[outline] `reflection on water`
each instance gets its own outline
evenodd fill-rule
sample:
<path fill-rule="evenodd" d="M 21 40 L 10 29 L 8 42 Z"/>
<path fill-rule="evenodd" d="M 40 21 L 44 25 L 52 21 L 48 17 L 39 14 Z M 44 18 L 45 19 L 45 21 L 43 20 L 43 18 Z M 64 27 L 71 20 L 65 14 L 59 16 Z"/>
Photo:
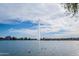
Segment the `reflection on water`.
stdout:
<path fill-rule="evenodd" d="M 46 56 L 44 55 L 49 56 L 68 56 L 75 55 L 73 56 L 78 55 L 79 55 L 79 41 L 40 41 L 40 45 L 38 41 L 0 41 L 0 55 L 8 55 L 21 56 L 29 56 L 27 55 L 32 56 L 36 56 L 36 55 L 40 56 L 38 55 L 43 56 L 41 55 Z"/>
<path fill-rule="evenodd" d="M 50 55 L 56 56 L 54 55 L 59 56 L 61 55 L 62 56 L 75 55 L 79 55 L 79 46 L 78 48 L 79 44 L 79 41 L 41 41 L 41 46 L 40 44 L 41 48 L 41 55 L 45 55 L 49 56 L 47 55 L 52 56 Z M 76 44 L 75 45 L 75 43 L 76 43 Z M 42 50 L 42 48 L 43 48 L 43 49 Z"/>

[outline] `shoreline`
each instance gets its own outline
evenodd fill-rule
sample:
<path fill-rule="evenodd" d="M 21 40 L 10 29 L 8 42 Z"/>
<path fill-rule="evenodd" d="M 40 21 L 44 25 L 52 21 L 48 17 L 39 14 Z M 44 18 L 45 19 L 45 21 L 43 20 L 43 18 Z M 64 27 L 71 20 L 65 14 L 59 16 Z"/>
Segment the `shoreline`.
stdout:
<path fill-rule="evenodd" d="M 41 41 L 79 41 L 79 40 L 62 40 L 58 39 L 60 40 L 38 40 Z M 0 40 L 1 41 L 39 41 L 37 40 Z"/>

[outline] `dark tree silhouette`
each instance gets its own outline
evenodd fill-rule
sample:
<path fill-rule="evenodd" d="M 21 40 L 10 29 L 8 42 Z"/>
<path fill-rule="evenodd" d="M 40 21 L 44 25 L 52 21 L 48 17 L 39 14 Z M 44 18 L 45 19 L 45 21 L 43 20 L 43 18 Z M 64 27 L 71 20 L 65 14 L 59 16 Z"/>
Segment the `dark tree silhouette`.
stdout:
<path fill-rule="evenodd" d="M 64 3 L 63 6 L 64 4 L 64 8 L 68 11 L 66 12 L 71 12 L 69 13 L 73 14 L 73 16 L 78 13 L 79 9 L 78 11 L 79 7 L 79 4 L 77 3 Z"/>

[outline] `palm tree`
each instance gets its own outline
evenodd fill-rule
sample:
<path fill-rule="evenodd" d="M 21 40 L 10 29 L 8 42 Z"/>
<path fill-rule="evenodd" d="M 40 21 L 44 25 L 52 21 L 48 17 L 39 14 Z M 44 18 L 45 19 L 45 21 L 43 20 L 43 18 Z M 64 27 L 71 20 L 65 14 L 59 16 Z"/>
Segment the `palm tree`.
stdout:
<path fill-rule="evenodd" d="M 78 4 L 79 3 L 64 3 L 64 8 L 65 8 L 67 12 L 71 13 L 73 16 L 78 13 L 78 7 L 79 9 Z"/>

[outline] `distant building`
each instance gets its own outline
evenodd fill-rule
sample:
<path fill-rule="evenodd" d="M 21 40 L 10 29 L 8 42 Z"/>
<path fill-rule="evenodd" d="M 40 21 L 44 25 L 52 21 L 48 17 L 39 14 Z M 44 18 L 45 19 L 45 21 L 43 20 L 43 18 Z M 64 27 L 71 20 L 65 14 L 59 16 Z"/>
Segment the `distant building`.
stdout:
<path fill-rule="evenodd" d="M 11 40 L 11 36 L 7 36 L 6 35 L 5 40 Z"/>

